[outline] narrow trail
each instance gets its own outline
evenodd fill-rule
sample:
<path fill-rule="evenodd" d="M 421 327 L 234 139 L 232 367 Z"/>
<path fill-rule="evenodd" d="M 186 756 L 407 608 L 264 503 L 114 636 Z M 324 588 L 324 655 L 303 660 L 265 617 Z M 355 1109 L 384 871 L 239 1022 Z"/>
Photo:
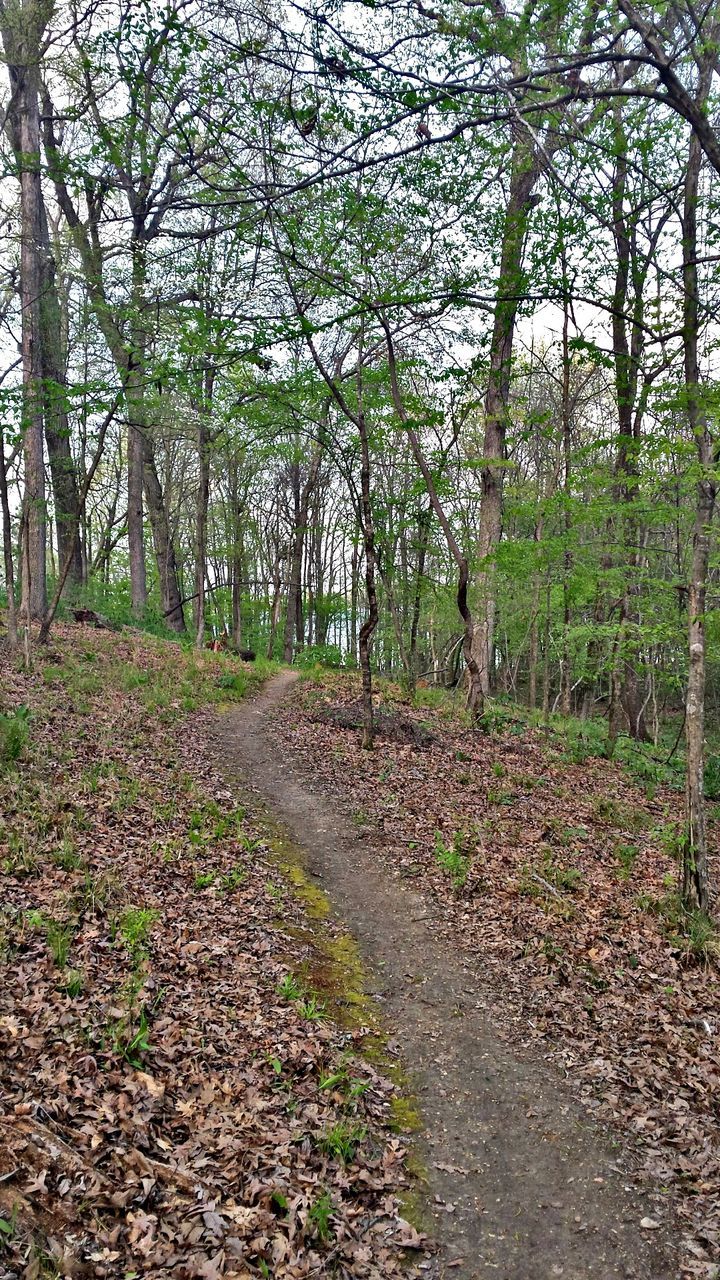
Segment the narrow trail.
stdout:
<path fill-rule="evenodd" d="M 233 710 L 217 722 L 214 738 L 226 772 L 246 794 L 252 791 L 304 853 L 306 870 L 316 878 L 360 946 L 385 1023 L 413 1077 L 423 1117 L 423 1129 L 415 1142 L 430 1184 L 428 1211 L 440 1249 L 427 1274 L 439 1278 L 522 1280 L 610 1280 L 614 1277 L 670 1280 L 677 1274 L 667 1231 L 641 1229 L 641 1218 L 661 1220 L 664 1206 L 628 1186 L 608 1137 L 592 1129 L 549 1064 L 517 1057 L 494 1028 L 492 1005 L 497 996 L 483 987 L 476 960 L 465 958 L 423 897 L 389 875 L 367 837 L 342 816 L 330 799 L 312 790 L 273 741 L 271 717 L 296 677 L 284 671 L 251 703 Z"/>

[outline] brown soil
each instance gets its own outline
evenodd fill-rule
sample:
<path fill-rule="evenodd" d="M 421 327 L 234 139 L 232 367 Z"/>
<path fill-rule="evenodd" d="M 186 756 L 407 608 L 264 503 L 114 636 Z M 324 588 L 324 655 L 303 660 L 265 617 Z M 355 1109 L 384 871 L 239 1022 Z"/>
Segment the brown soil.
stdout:
<path fill-rule="evenodd" d="M 464 954 L 446 926 L 421 896 L 386 873 L 366 831 L 359 832 L 321 792 L 312 790 L 273 740 L 271 717 L 296 677 L 285 671 L 253 702 L 232 710 L 215 724 L 217 755 L 243 792 L 280 823 L 303 852 L 306 869 L 318 882 L 360 945 L 388 1031 L 412 1077 L 422 1112 L 422 1131 L 416 1136 L 416 1149 L 427 1176 L 427 1220 L 439 1252 L 428 1265 L 428 1276 L 477 1280 L 492 1276 L 502 1280 L 608 1280 L 612 1277 L 670 1280 L 677 1270 L 669 1234 L 667 1198 L 630 1185 L 625 1155 L 609 1137 L 589 1126 L 553 1065 L 527 1054 L 521 1025 L 507 1035 L 507 1019 L 496 1014 L 498 994 L 484 984 L 476 959 Z"/>

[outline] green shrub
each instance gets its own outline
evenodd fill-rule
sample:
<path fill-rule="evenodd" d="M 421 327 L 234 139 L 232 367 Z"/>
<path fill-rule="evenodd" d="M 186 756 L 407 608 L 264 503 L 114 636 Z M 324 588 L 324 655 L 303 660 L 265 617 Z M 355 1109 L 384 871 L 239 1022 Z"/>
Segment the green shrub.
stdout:
<path fill-rule="evenodd" d="M 295 658 L 295 665 L 301 668 L 307 668 L 317 665 L 337 669 L 344 667 L 344 660 L 342 652 L 338 645 L 310 645 L 299 652 Z"/>

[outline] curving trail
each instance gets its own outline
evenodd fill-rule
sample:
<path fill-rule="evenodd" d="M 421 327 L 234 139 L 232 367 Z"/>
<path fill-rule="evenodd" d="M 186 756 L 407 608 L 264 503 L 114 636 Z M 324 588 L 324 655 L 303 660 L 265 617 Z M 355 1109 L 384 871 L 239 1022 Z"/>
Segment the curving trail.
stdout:
<path fill-rule="evenodd" d="M 667 1206 L 628 1188 L 608 1138 L 590 1127 L 549 1064 L 517 1057 L 493 1028 L 492 1000 L 472 962 L 463 956 L 423 898 L 385 872 L 368 839 L 338 812 L 337 804 L 311 788 L 273 741 L 272 716 L 297 677 L 284 671 L 251 703 L 232 710 L 218 722 L 213 736 L 225 770 L 244 792 L 252 791 L 305 854 L 307 871 L 317 877 L 337 913 L 358 940 L 388 1027 L 414 1080 L 423 1115 L 423 1130 L 416 1141 L 430 1180 L 429 1206 L 439 1250 L 426 1275 L 464 1280 L 555 1280 L 609 1280 L 618 1276 L 643 1280 L 671 1280 L 677 1273 L 667 1230 L 640 1229 L 643 1217 L 661 1222 Z"/>

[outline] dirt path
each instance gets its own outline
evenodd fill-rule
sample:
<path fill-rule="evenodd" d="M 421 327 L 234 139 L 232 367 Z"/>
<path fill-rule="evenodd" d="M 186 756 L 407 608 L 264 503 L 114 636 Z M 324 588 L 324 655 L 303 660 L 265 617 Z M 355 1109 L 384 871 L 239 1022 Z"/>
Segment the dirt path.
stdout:
<path fill-rule="evenodd" d="M 246 792 L 249 786 L 305 853 L 307 870 L 316 877 L 361 947 L 388 1027 L 415 1079 L 425 1126 L 418 1139 L 419 1154 L 428 1171 L 433 1232 L 441 1247 L 428 1275 L 476 1280 L 492 1276 L 504 1280 L 608 1280 L 615 1276 L 651 1280 L 671 1280 L 677 1273 L 665 1225 L 656 1230 L 639 1227 L 643 1218 L 662 1223 L 667 1206 L 628 1187 L 609 1139 L 590 1128 L 550 1065 L 516 1057 L 494 1028 L 492 1003 L 496 996 L 484 989 L 474 961 L 465 959 L 423 898 L 387 874 L 368 837 L 341 816 L 329 799 L 311 791 L 273 741 L 270 715 L 296 678 L 285 671 L 252 704 L 232 710 L 217 726 L 218 747 L 228 771 Z"/>

